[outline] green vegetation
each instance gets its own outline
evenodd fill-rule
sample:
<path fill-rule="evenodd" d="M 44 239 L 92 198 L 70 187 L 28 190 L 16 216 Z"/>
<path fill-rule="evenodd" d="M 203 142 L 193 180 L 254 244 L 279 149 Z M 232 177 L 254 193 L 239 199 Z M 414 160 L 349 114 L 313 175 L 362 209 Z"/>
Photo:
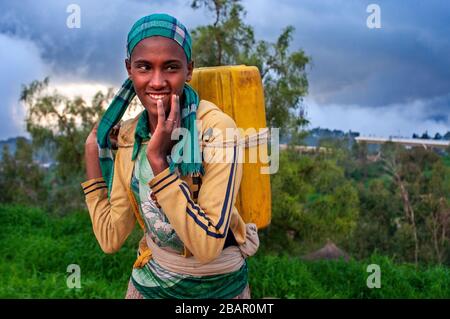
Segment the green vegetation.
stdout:
<path fill-rule="evenodd" d="M 121 251 L 114 255 L 106 255 L 100 249 L 93 234 L 88 212 L 75 212 L 64 217 L 53 217 L 41 209 L 29 208 L 18 205 L 0 205 L 0 222 L 2 229 L 0 236 L 2 261 L 0 265 L 0 296 L 4 298 L 78 298 L 120 298 L 124 296 L 137 245 L 138 232 L 132 235 Z M 83 289 L 68 289 L 66 284 L 67 268 L 69 264 L 77 264 L 81 267 L 82 285 Z"/>
<path fill-rule="evenodd" d="M 272 208 L 272 220 L 271 225 L 267 232 L 264 243 L 270 249 L 275 251 L 285 249 L 295 255 L 309 251 L 324 243 L 329 239 L 339 243 L 344 242 L 346 238 L 350 237 L 355 228 L 359 212 L 359 201 L 357 189 L 353 185 L 345 176 L 343 168 L 337 165 L 336 160 L 319 155 L 315 156 L 308 156 L 292 151 L 280 152 L 280 167 L 278 172 L 272 176 L 271 182 L 273 203 Z M 270 240 L 270 238 L 279 238 L 279 240 Z M 287 233 L 290 236 L 282 236 Z"/>
<path fill-rule="evenodd" d="M 450 156 L 445 156 L 443 159 L 444 162 L 447 167 L 450 167 Z"/>
<path fill-rule="evenodd" d="M 450 270 L 445 266 L 422 267 L 418 269 L 409 264 L 396 264 L 389 258 L 375 255 L 360 261 L 304 261 L 286 255 L 282 256 L 264 255 L 250 259 L 250 272 L 253 295 L 256 298 L 271 296 L 281 298 L 448 298 L 450 294 Z M 366 271 L 369 264 L 376 264 L 380 266 L 381 272 L 381 289 L 368 289 L 366 282 L 370 273 Z"/>
<path fill-rule="evenodd" d="M 114 255 L 106 255 L 100 250 L 92 231 L 88 213 L 83 211 L 72 213 L 65 217 L 51 217 L 44 210 L 17 205 L 1 205 L 0 206 L 0 224 L 2 225 L 0 253 L 2 257 L 0 264 L 0 298 L 124 298 L 141 231 L 137 229 L 118 253 Z M 279 256 L 262 252 L 249 259 L 251 289 L 254 298 L 268 297 L 285 298 L 442 298 L 450 296 L 450 270 L 442 266 L 416 268 L 412 265 L 396 265 L 387 257 L 373 256 L 363 261 L 323 261 L 309 262 L 285 255 Z M 366 285 L 367 275 L 366 266 L 373 263 L 381 266 L 382 289 L 369 289 Z M 66 283 L 68 275 L 67 266 L 71 264 L 79 264 L 81 271 L 81 289 L 68 289 Z"/>
<path fill-rule="evenodd" d="M 272 223 L 261 235 L 265 247 L 272 251 L 288 251 L 293 255 L 300 255 L 321 248 L 329 239 L 357 259 L 367 258 L 375 253 L 387 256 L 398 262 L 407 262 L 450 265 L 450 167 L 445 164 L 446 158 L 438 155 L 433 151 L 420 148 L 407 149 L 388 144 L 384 145 L 375 160 L 371 160 L 365 145 L 354 145 L 351 150 L 343 142 L 328 143 L 329 153 L 301 154 L 291 149 L 280 153 L 280 171 L 271 177 L 273 203 L 272 208 Z"/>

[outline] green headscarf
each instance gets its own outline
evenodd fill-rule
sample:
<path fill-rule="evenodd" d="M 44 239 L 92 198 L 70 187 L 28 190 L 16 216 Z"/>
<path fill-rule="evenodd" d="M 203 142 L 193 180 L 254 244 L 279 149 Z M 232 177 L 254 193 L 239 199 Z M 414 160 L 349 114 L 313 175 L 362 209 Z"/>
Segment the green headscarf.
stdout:
<path fill-rule="evenodd" d="M 171 159 L 169 166 L 172 174 L 177 166 L 182 175 L 197 175 L 204 172 L 198 139 L 198 135 L 196 123 L 196 113 L 199 102 L 199 97 L 196 91 L 186 83 L 183 89 L 183 93 L 180 99 L 181 117 L 181 126 L 189 131 L 189 136 L 185 136 L 174 146 L 176 150 Z M 132 81 L 128 78 L 117 93 L 100 121 L 97 133 L 97 140 L 99 148 L 99 157 L 102 174 L 108 188 L 108 197 L 112 188 L 114 169 L 114 162 L 109 135 L 112 128 L 120 121 L 131 101 L 136 95 Z M 152 14 L 139 19 L 133 26 L 128 34 L 127 45 L 127 54 L 129 58 L 135 46 L 143 39 L 154 36 L 162 36 L 173 40 L 183 48 L 188 62 L 191 61 L 192 45 L 190 34 L 184 25 L 175 18 L 166 14 Z M 144 110 L 139 118 L 135 132 L 135 141 L 131 160 L 135 160 L 143 141 L 149 138 L 148 112 Z"/>

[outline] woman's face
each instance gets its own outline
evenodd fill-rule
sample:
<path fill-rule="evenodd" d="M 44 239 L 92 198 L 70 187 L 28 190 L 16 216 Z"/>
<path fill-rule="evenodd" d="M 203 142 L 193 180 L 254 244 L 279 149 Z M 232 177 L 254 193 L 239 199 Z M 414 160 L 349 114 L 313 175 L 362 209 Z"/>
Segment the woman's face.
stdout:
<path fill-rule="evenodd" d="M 135 47 L 132 53 L 130 60 L 126 60 L 126 66 L 128 74 L 133 83 L 137 95 L 144 107 L 151 113 L 156 114 L 157 112 L 156 104 L 158 99 L 162 99 L 167 114 L 170 110 L 171 95 L 175 94 L 181 96 L 185 82 L 190 81 L 192 76 L 193 66 L 192 62 L 188 63 L 183 49 L 173 40 L 159 36 L 155 36 L 140 41 Z"/>

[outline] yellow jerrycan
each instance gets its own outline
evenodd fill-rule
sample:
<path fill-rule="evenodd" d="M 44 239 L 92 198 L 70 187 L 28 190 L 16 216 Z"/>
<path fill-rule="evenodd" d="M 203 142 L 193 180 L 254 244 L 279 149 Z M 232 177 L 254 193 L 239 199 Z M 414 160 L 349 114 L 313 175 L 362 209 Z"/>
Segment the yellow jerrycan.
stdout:
<path fill-rule="evenodd" d="M 245 143 L 244 151 L 243 175 L 236 203 L 236 207 L 246 223 L 254 223 L 260 228 L 268 227 L 271 220 L 271 198 L 270 175 L 261 173 L 261 167 L 268 167 L 269 163 L 260 154 L 267 154 L 268 144 L 259 136 L 267 135 L 268 130 L 266 126 L 264 96 L 261 78 L 258 68 L 253 66 L 239 65 L 235 66 L 205 67 L 194 69 L 193 76 L 189 84 L 198 92 L 200 98 L 214 103 L 224 112 L 233 118 L 243 134 Z"/>

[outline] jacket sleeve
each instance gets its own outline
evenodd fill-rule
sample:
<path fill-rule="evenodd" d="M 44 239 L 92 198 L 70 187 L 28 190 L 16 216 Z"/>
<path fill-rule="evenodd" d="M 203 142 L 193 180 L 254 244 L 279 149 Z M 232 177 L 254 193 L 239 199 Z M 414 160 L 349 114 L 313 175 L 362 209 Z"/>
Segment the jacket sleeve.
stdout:
<path fill-rule="evenodd" d="M 230 219 L 238 192 L 242 175 L 242 163 L 239 159 L 240 150 L 238 144 L 233 142 L 233 137 L 227 138 L 226 133 L 227 129 L 233 131 L 237 139 L 240 139 L 239 132 L 233 119 L 224 113 L 220 112 L 215 112 L 206 125 L 214 132 L 208 143 L 215 146 L 203 150 L 204 159 L 203 163 L 205 171 L 202 180 L 202 185 L 198 194 L 197 204 L 193 201 L 191 191 L 187 183 L 180 179 L 175 172 L 171 174 L 168 167 L 152 179 L 149 184 L 156 198 L 177 234 L 196 259 L 203 263 L 212 262 L 222 251 L 230 224 Z M 223 145 L 229 141 L 228 146 Z"/>
<path fill-rule="evenodd" d="M 115 166 L 114 170 L 115 174 L 113 181 L 110 200 L 108 200 L 106 183 L 103 178 L 99 178 L 91 179 L 81 184 L 85 195 L 85 199 L 89 212 L 92 223 L 94 233 L 101 248 L 106 253 L 113 253 L 119 250 L 129 235 L 133 230 L 135 223 L 135 217 L 133 211 L 132 205 L 128 197 L 126 184 L 124 182 L 121 169 L 118 167 L 120 164 L 120 150 L 116 155 Z"/>

